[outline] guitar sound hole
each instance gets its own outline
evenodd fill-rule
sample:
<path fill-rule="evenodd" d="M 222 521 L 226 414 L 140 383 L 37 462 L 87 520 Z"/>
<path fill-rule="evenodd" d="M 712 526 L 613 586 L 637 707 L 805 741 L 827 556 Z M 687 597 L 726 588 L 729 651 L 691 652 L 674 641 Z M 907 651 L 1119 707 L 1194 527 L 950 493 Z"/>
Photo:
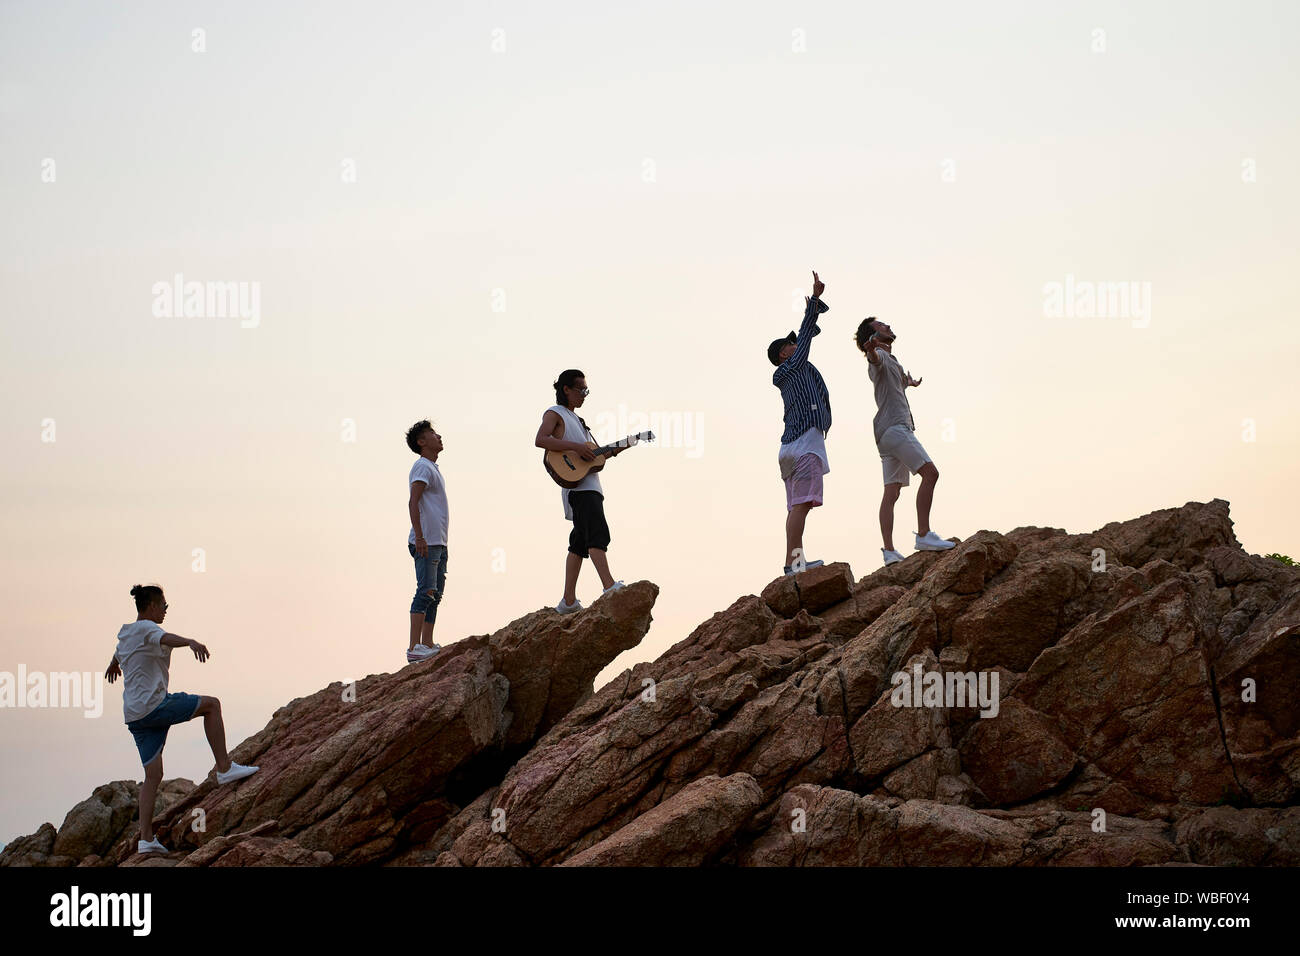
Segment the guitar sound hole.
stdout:
<path fill-rule="evenodd" d="M 567 455 L 562 456 L 564 463 L 569 467 L 571 471 L 576 470 L 574 465 L 569 459 Z"/>

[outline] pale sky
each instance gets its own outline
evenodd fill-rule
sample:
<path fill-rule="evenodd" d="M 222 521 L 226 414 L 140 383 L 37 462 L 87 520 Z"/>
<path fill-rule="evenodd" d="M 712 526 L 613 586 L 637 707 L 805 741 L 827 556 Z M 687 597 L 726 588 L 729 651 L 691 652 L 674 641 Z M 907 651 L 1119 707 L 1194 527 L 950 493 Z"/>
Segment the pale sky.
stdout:
<path fill-rule="evenodd" d="M 828 382 L 833 410 L 825 504 L 809 517 L 809 557 L 848 561 L 858 577 L 880 566 L 881 463 L 872 438 L 873 392 L 851 333 L 866 314 L 893 325 L 899 361 L 924 384 L 908 391 L 919 438 L 941 471 L 931 524 L 944 538 L 1037 524 L 1079 532 L 1192 500 L 1227 499 L 1244 548 L 1300 556 L 1295 389 L 1300 146 L 1294 61 L 1300 12 L 1293 3 L 663 3 L 655 5 L 480 3 L 5 3 L 0 4 L 0 300 L 3 317 L 0 595 L 10 612 L 0 633 L 0 671 L 104 671 L 136 583 L 160 582 L 171 606 L 167 628 L 209 645 L 207 664 L 175 651 L 170 688 L 221 697 L 231 746 L 261 729 L 278 706 L 332 682 L 403 667 L 414 575 L 407 548 L 405 428 L 426 415 L 439 426 L 451 510 L 448 583 L 434 638 L 446 645 L 560 600 L 568 524 L 532 441 L 558 371 L 582 368 L 592 391 L 582 414 L 608 440 L 630 414 L 688 423 L 687 438 L 634 448 L 603 472 L 614 576 L 661 586 L 651 633 L 599 678 L 658 655 L 710 615 L 781 573 L 785 505 L 776 459 L 783 422 L 765 346 L 795 326 L 815 267 L 830 307 L 810 356 Z M 143 776 L 114 684 L 98 720 L 67 710 L 0 710 L 0 842 L 55 822 L 103 781 Z M 188 281 L 256 284 L 258 318 L 156 316 L 153 286 L 180 274 Z M 1150 296 L 1145 316 L 1049 316 L 1045 286 L 1134 282 Z M 164 756 L 166 777 L 202 778 L 213 765 L 198 722 L 173 728 Z M 897 504 L 895 545 L 910 555 L 917 478 Z M 590 604 L 600 585 L 587 567 L 577 593 Z"/>

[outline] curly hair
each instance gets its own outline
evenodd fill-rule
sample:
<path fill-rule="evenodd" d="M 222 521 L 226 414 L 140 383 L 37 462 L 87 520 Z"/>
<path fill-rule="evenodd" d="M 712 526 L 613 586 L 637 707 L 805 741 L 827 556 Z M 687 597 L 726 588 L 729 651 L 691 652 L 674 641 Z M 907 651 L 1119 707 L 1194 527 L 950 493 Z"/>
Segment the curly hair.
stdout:
<path fill-rule="evenodd" d="M 868 317 L 860 323 L 855 333 L 855 341 L 857 346 L 864 355 L 870 358 L 870 353 L 869 344 L 877 334 L 877 330 L 870 324 L 876 321 L 875 317 Z"/>
<path fill-rule="evenodd" d="M 418 455 L 421 451 L 418 442 L 419 438 L 434 427 L 428 419 L 424 419 L 414 424 L 406 433 L 406 443 L 410 450 Z"/>

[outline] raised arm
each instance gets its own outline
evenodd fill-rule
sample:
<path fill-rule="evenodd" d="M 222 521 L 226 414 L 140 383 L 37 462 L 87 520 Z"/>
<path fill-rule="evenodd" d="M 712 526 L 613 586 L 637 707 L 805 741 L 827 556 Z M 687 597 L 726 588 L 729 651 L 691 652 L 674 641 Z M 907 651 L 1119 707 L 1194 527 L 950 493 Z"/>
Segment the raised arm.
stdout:
<path fill-rule="evenodd" d="M 773 378 L 775 384 L 780 385 L 783 380 L 806 363 L 808 359 L 812 338 L 821 331 L 816 324 L 818 316 L 830 308 L 815 295 L 806 300 L 805 314 L 796 338 L 796 350 L 788 359 L 777 368 Z"/>

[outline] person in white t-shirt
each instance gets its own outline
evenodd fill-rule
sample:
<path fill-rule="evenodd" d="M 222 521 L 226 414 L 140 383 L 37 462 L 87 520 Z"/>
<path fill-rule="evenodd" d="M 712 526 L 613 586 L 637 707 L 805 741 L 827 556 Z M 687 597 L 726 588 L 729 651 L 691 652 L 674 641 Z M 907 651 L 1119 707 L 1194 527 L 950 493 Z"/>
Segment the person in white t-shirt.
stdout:
<path fill-rule="evenodd" d="M 163 778 L 162 752 L 170 726 L 203 716 L 205 733 L 215 759 L 218 785 L 235 781 L 255 773 L 259 767 L 241 765 L 229 759 L 219 698 L 168 691 L 170 656 L 173 647 L 190 647 L 201 664 L 210 656 L 205 645 L 166 631 L 160 626 L 168 609 L 161 587 L 136 585 L 130 590 L 137 608 L 138 618 L 119 630 L 117 648 L 104 677 L 111 683 L 123 676 L 123 707 L 126 724 L 134 737 L 146 774 L 140 790 L 140 837 L 137 847 L 138 853 L 167 852 L 166 848 L 155 836 L 152 822 L 157 790 Z"/>
<path fill-rule="evenodd" d="M 623 587 L 623 582 L 615 580 L 610 572 L 606 552 L 611 539 L 603 508 L 603 490 L 598 473 L 590 473 L 574 488 L 561 488 L 565 517 L 573 523 L 566 557 L 564 594 L 556 609 L 561 614 L 575 613 L 583 608 L 576 596 L 576 585 L 583 560 L 589 556 L 600 578 L 605 594 Z M 574 368 L 561 372 L 554 384 L 556 403 L 545 411 L 535 439 L 535 446 L 550 451 L 572 452 L 587 461 L 594 459 L 586 442 L 595 440 L 577 413 L 589 392 L 583 372 Z M 619 446 L 605 453 L 607 460 L 621 453 L 628 446 Z"/>
<path fill-rule="evenodd" d="M 427 419 L 414 424 L 406 433 L 406 445 L 419 456 L 408 473 L 408 515 L 410 523 L 408 550 L 415 562 L 416 590 L 410 609 L 410 626 L 407 662 L 425 661 L 442 648 L 431 640 L 437 612 L 443 596 L 447 566 L 448 508 L 445 484 L 436 460 L 443 449 L 443 439 Z"/>

